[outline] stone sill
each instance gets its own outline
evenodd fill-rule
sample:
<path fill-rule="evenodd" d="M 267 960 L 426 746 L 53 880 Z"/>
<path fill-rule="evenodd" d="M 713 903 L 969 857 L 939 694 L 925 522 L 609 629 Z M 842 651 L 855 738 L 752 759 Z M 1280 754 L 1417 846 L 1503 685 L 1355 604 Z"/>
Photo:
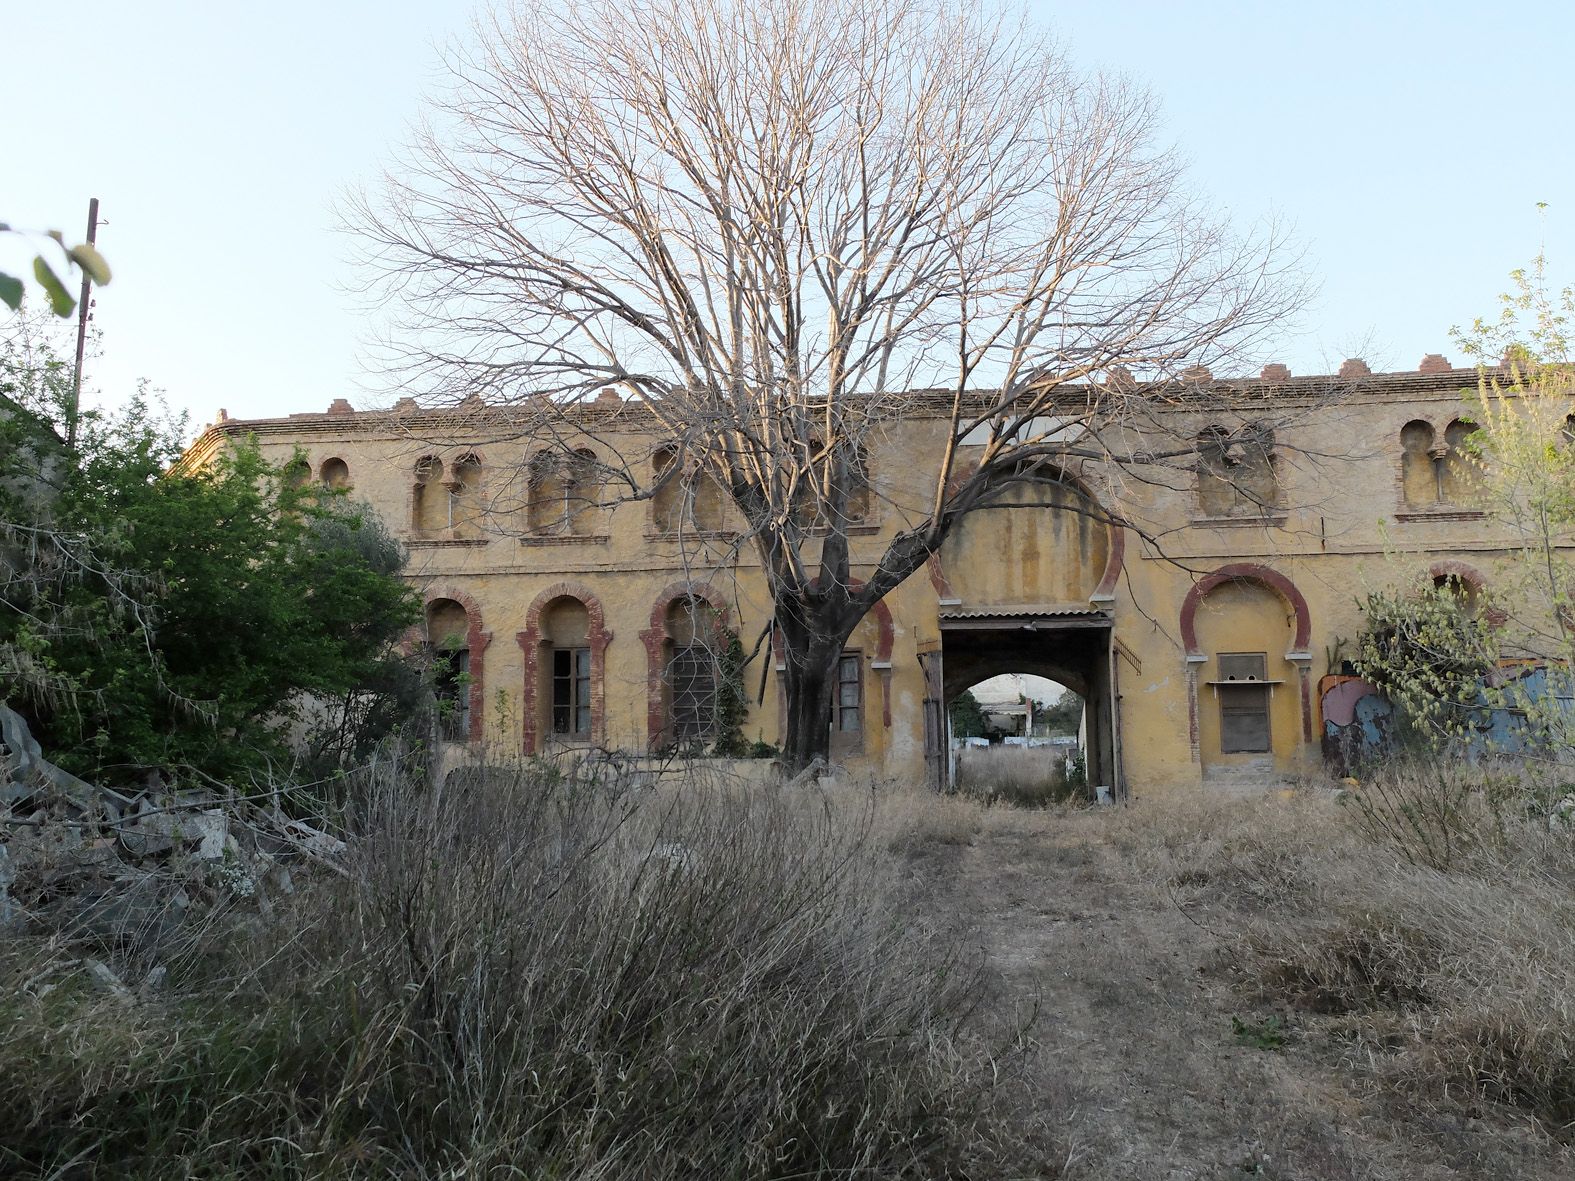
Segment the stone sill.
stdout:
<path fill-rule="evenodd" d="M 1200 528 L 1282 528 L 1288 523 L 1288 514 L 1254 516 L 1196 517 L 1191 519 L 1190 526 Z"/>
<path fill-rule="evenodd" d="M 407 538 L 405 544 L 410 548 L 473 548 L 484 547 L 490 543 L 491 538 L 424 537 L 417 536 Z"/>
<path fill-rule="evenodd" d="M 610 534 L 585 535 L 561 534 L 543 534 L 539 535 L 522 535 L 517 538 L 519 545 L 526 547 L 544 547 L 574 545 L 606 545 L 610 540 Z"/>
<path fill-rule="evenodd" d="M 1397 512 L 1395 516 L 1396 521 L 1403 522 L 1433 521 L 1450 522 L 1478 521 L 1485 519 L 1486 515 L 1482 510 L 1453 509 L 1441 510 L 1413 510 Z"/>
<path fill-rule="evenodd" d="M 734 542 L 741 536 L 734 530 L 704 530 L 700 529 L 666 530 L 647 529 L 643 535 L 646 540 L 663 542 L 716 541 Z"/>

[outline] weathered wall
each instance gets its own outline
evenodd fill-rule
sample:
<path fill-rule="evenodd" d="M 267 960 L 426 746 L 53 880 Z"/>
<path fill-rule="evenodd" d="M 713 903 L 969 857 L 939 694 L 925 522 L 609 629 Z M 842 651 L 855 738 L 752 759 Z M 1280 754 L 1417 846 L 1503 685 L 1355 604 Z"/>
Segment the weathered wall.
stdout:
<path fill-rule="evenodd" d="M 1286 771 L 1316 755 L 1322 734 L 1316 687 L 1339 643 L 1361 632 L 1360 594 L 1447 566 L 1490 581 L 1507 539 L 1465 502 L 1453 476 L 1423 467 L 1436 462 L 1407 423 L 1429 424 L 1435 448 L 1448 440 L 1474 373 L 1430 372 L 1347 378 L 1340 401 L 1327 399 L 1327 384 L 1264 383 L 1265 412 L 1301 398 L 1316 409 L 1266 456 L 1280 487 L 1255 510 L 1238 504 L 1225 516 L 1199 496 L 1198 475 L 1183 471 L 1102 488 L 1097 503 L 1056 485 L 1026 485 L 1013 493 L 1016 507 L 990 509 L 968 520 L 934 562 L 892 593 L 849 643 L 861 653 L 865 727 L 849 762 L 876 776 L 919 779 L 924 773 L 919 652 L 939 647 L 941 612 L 972 608 L 1075 606 L 1106 613 L 1113 620 L 1123 768 L 1137 793 L 1195 786 L 1209 771 L 1240 761 L 1219 752 L 1218 704 L 1208 684 L 1219 652 L 1264 651 L 1273 681 L 1272 761 Z M 724 569 L 730 509 L 720 511 L 720 532 L 700 532 L 670 506 L 574 507 L 561 527 L 544 528 L 525 511 L 524 476 L 539 451 L 487 420 L 431 414 L 354 414 L 340 403 L 332 413 L 215 426 L 193 448 L 191 463 L 232 437 L 251 432 L 276 461 L 304 448 L 313 478 L 344 480 L 383 514 L 410 545 L 410 575 L 428 595 L 470 603 L 476 738 L 508 750 L 545 743 L 541 671 L 529 677 L 545 598 L 568 593 L 592 603 L 599 742 L 644 750 L 660 728 L 662 620 L 674 593 L 702 592 L 722 609 L 749 648 L 770 614 L 750 552 Z M 924 504 L 944 423 L 920 417 L 889 426 L 870 451 L 874 517 L 851 539 L 855 564 L 872 564 L 904 520 L 897 506 Z M 598 405 L 587 423 L 587 447 L 655 460 L 659 447 L 625 406 Z M 776 675 L 768 672 L 766 692 L 743 729 L 748 739 L 778 740 L 782 705 Z M 1112 529 L 1098 518 L 1108 511 L 1142 523 L 1142 529 Z M 1179 430 L 1195 437 L 1211 424 L 1182 417 Z M 758 662 L 745 675 L 752 701 L 761 684 Z M 717 507 L 707 504 L 699 525 L 717 525 Z"/>

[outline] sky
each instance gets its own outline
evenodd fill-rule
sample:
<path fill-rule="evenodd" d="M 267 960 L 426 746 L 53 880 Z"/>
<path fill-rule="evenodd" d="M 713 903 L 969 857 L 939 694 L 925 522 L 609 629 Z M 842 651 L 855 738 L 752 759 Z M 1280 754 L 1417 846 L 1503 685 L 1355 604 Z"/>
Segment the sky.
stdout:
<path fill-rule="evenodd" d="M 386 403 L 363 347 L 374 321 L 353 292 L 358 280 L 334 207 L 347 189 L 375 182 L 440 81 L 438 45 L 466 34 L 473 0 L 276 0 L 264 6 L 209 0 L 2 0 L 0 29 L 7 116 L 0 125 L 0 222 L 82 236 L 89 197 L 102 199 L 99 245 L 116 272 L 95 308 L 102 346 L 87 381 L 111 405 L 146 378 L 200 426 L 222 409 L 244 419 L 323 409 L 340 396 L 359 406 Z M 1290 225 L 1318 294 L 1276 352 L 1295 373 L 1327 372 L 1358 351 L 1378 370 L 1414 368 L 1426 352 L 1450 353 L 1449 327 L 1490 311 L 1510 272 L 1545 246 L 1556 279 L 1575 278 L 1575 153 L 1570 152 L 1564 63 L 1575 49 L 1575 6 L 1567 3 L 1256 3 L 1035 0 L 1031 7 L 1081 68 L 1122 73 L 1151 88 L 1162 106 L 1165 136 L 1190 163 L 1193 189 L 1244 227 L 1273 216 Z M 16 243 L 0 246 L 0 269 L 16 270 Z"/>

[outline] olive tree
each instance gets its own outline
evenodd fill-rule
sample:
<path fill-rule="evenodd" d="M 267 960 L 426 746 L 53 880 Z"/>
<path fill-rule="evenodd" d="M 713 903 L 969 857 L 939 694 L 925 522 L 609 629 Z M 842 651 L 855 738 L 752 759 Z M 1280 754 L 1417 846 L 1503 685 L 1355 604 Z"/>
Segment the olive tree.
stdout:
<path fill-rule="evenodd" d="M 353 200 L 350 218 L 368 249 L 373 291 L 393 308 L 386 358 L 401 388 L 453 403 L 474 398 L 516 405 L 515 430 L 577 446 L 585 404 L 613 391 L 685 460 L 655 472 L 646 453 L 611 460 L 604 484 L 626 499 L 646 498 L 684 466 L 722 488 L 761 567 L 786 668 L 786 760 L 799 767 L 824 754 L 833 669 L 847 636 L 877 601 L 921 567 L 969 512 L 997 500 L 1027 473 L 1071 473 L 1092 464 L 1134 470 L 1188 453 L 1193 443 L 1168 432 L 1165 409 L 1214 396 L 1212 384 L 1177 381 L 1193 367 L 1227 364 L 1296 307 L 1303 294 L 1274 229 L 1239 237 L 1188 191 L 1178 160 L 1156 142 L 1153 101 L 1126 81 L 1083 75 L 1026 19 L 957 0 L 527 0 L 483 17 L 469 48 L 450 53 L 451 85 L 382 187 Z M 942 423 L 923 494 L 894 507 L 900 525 L 874 560 L 852 561 L 848 531 L 868 497 L 862 455 L 883 424 L 918 413 Z"/>

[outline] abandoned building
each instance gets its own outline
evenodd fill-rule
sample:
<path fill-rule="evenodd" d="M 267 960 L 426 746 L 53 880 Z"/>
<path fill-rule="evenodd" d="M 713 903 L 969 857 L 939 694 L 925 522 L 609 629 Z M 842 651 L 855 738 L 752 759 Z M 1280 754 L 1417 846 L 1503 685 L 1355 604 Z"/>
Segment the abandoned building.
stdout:
<path fill-rule="evenodd" d="M 1338 381 L 1344 395 L 1243 452 L 1242 423 L 1188 422 L 1197 452 L 1178 480 L 1056 480 L 1042 496 L 970 514 L 927 567 L 889 594 L 858 627 L 839 664 L 831 725 L 833 755 L 855 772 L 882 779 L 944 779 L 945 704 L 965 689 L 999 673 L 1037 674 L 1068 686 L 1088 702 L 1088 782 L 1139 794 L 1315 765 L 1322 726 L 1318 688 L 1363 627 L 1357 601 L 1364 592 L 1426 575 L 1484 586 L 1506 544 L 1493 521 L 1470 505 L 1459 451 L 1476 374 L 1430 355 L 1415 372 L 1373 374 L 1353 360 L 1336 377 L 1293 377 L 1280 365 L 1236 386 L 1265 407 L 1284 406 Z M 715 487 L 613 505 L 595 484 L 598 447 L 660 467 L 674 457 L 643 425 L 638 405 L 607 396 L 582 411 L 586 449 L 566 455 L 509 435 L 506 408 L 421 409 L 408 400 L 387 411 L 356 412 L 341 399 L 325 412 L 251 421 L 222 418 L 199 437 L 187 459 L 199 463 L 230 441 L 252 435 L 273 463 L 296 462 L 295 478 L 348 488 L 375 507 L 410 549 L 408 571 L 426 599 L 426 641 L 449 655 L 454 700 L 447 737 L 475 748 L 531 753 L 566 744 L 657 751 L 714 737 L 716 659 L 695 640 L 701 615 L 721 620 L 749 645 L 770 616 L 752 549 L 731 545 L 730 508 Z M 923 481 L 939 422 L 916 413 L 874 439 L 866 459 L 872 495 L 852 538 L 854 562 L 873 562 L 899 524 L 892 511 L 904 482 Z M 749 710 L 739 727 L 746 742 L 776 743 L 784 710 L 776 680 L 758 659 L 744 673 Z"/>

